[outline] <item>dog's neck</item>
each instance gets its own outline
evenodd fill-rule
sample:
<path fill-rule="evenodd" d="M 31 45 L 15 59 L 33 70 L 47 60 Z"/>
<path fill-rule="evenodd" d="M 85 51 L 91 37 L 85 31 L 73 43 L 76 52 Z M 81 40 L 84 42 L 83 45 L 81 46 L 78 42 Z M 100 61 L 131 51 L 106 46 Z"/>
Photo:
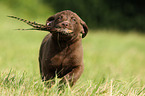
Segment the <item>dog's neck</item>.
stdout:
<path fill-rule="evenodd" d="M 57 35 L 53 36 L 52 34 L 52 39 L 55 43 L 56 44 L 60 47 L 60 49 L 64 47 L 66 47 L 82 39 L 82 37 L 78 35 L 75 35 L 71 37 L 65 37 Z"/>

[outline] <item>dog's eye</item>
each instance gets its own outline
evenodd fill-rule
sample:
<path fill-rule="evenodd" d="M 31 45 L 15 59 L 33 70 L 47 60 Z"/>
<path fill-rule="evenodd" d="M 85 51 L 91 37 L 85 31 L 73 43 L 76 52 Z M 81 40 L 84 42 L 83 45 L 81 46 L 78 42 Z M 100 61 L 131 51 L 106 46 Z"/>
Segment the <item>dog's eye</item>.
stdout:
<path fill-rule="evenodd" d="M 74 18 L 72 18 L 72 21 L 76 21 L 76 19 Z"/>

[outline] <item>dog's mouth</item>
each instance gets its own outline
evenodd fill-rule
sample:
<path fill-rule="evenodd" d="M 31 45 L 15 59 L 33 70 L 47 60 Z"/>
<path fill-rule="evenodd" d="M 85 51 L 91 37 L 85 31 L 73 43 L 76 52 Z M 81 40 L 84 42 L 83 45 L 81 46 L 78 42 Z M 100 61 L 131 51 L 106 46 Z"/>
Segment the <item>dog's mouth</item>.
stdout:
<path fill-rule="evenodd" d="M 64 35 L 74 34 L 72 33 L 74 32 L 70 29 L 66 28 L 53 28 L 49 31 L 52 33 L 58 33 Z"/>

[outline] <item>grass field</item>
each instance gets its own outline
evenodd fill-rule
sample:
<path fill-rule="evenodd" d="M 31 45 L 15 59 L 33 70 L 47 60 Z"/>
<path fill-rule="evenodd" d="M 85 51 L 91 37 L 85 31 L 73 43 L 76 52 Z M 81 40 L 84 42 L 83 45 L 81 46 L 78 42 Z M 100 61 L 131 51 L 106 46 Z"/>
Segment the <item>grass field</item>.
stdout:
<path fill-rule="evenodd" d="M 29 28 L 29 26 L 15 20 L 9 19 L 6 17 L 7 13 L 3 13 L 0 17 L 1 18 L 0 29 L 0 96 L 19 96 L 23 95 L 38 96 L 55 96 L 59 95 L 64 96 L 93 96 L 97 95 L 102 96 L 109 96 L 107 95 L 114 96 L 122 96 L 126 95 L 131 96 L 137 96 L 137 95 L 141 96 L 145 95 L 145 62 L 145 34 L 139 34 L 135 31 L 131 31 L 127 33 L 123 33 L 113 30 L 89 30 L 89 34 L 83 40 L 84 56 L 84 60 L 85 68 L 83 73 L 81 77 L 73 88 L 66 88 L 64 92 L 58 92 L 57 86 L 57 82 L 50 90 L 41 81 L 39 73 L 38 56 L 39 49 L 41 42 L 43 38 L 47 33 L 46 32 L 32 31 L 18 31 L 12 29 L 21 28 Z M 60 81 L 57 78 L 56 81 Z"/>

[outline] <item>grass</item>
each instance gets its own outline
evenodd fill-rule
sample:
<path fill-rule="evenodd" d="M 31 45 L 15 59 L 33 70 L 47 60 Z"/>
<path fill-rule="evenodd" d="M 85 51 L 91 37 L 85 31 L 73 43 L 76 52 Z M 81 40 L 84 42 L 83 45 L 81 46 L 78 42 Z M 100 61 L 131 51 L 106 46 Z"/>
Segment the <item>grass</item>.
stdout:
<path fill-rule="evenodd" d="M 0 29 L 0 85 L 0 96 L 10 96 L 8 95 L 17 96 L 24 95 L 47 96 L 45 95 L 54 96 L 58 95 L 65 96 L 95 96 L 93 95 L 100 96 L 118 96 L 116 95 L 122 96 L 126 95 L 131 96 L 137 96 L 137 95 L 141 96 L 145 95 L 145 78 L 144 76 L 145 72 L 144 68 L 145 56 L 145 43 L 144 45 L 145 38 L 145 34 L 138 34 L 137 31 L 131 31 L 127 33 L 122 33 L 115 30 L 89 30 L 89 34 L 83 40 L 84 56 L 84 60 L 85 68 L 83 73 L 81 77 L 73 88 L 68 88 L 70 87 L 65 88 L 65 92 L 58 91 L 57 81 L 58 83 L 59 79 L 55 79 L 56 83 L 51 89 L 47 88 L 40 78 L 39 71 L 38 54 L 40 45 L 43 38 L 47 33 L 46 32 L 32 31 L 18 31 L 12 29 L 23 28 L 30 28 L 27 25 L 18 21 L 7 18 L 6 16 L 13 12 L 3 6 L 3 12 L 0 16 L 1 20 Z M 43 19 L 39 21 L 45 21 Z"/>

